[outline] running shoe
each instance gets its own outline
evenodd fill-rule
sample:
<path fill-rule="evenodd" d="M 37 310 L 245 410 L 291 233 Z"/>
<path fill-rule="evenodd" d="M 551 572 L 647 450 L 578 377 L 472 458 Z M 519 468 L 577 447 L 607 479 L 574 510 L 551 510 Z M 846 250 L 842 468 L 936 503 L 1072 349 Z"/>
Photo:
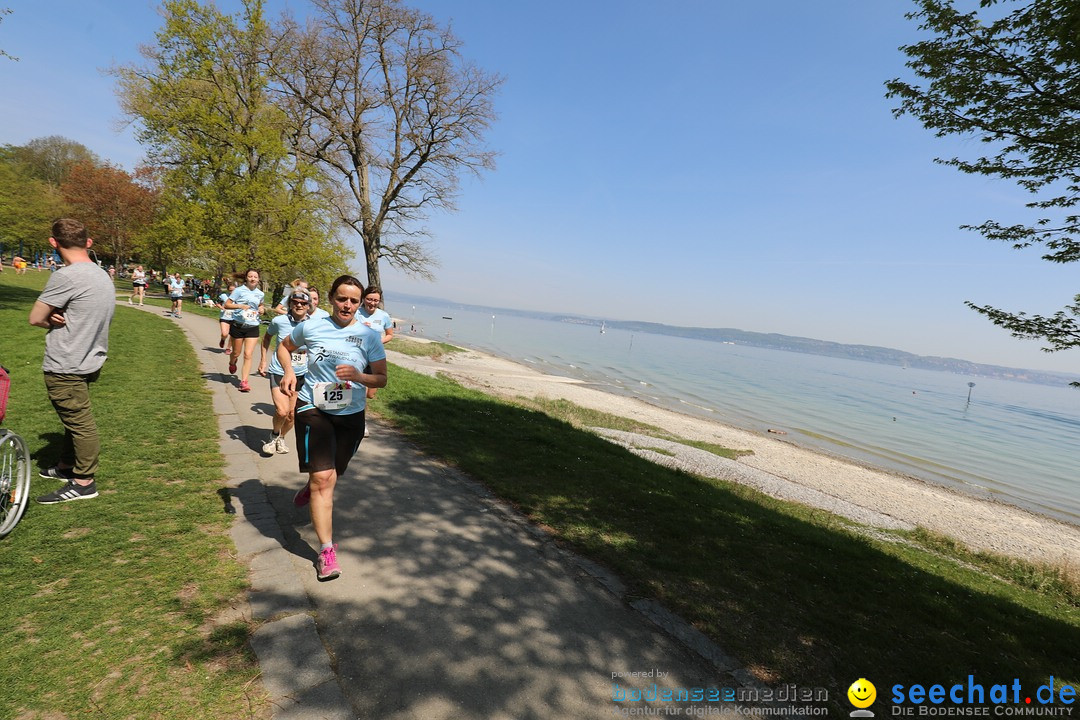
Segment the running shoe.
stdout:
<path fill-rule="evenodd" d="M 337 577 L 341 574 L 341 570 L 336 558 L 336 553 L 337 543 L 321 551 L 317 566 L 317 576 L 320 581 L 325 581 L 333 579 Z"/>
<path fill-rule="evenodd" d="M 219 341 L 219 348 L 224 348 L 225 346 L 225 337 L 221 337 Z"/>
<path fill-rule="evenodd" d="M 247 381 L 241 381 L 239 385 L 239 392 L 249 392 L 251 388 Z"/>
<path fill-rule="evenodd" d="M 74 476 L 72 469 L 62 469 L 58 466 L 55 466 L 39 471 L 39 477 L 53 479 L 68 480 L 72 479 Z"/>
<path fill-rule="evenodd" d="M 288 447 L 284 439 L 284 436 L 279 435 L 276 439 L 275 444 L 275 449 L 276 453 L 281 454 L 287 454 L 290 452 Z"/>
<path fill-rule="evenodd" d="M 230 361 L 229 366 L 228 366 L 230 375 L 231 374 L 235 374 L 237 369 L 237 365 L 235 361 Z"/>
<path fill-rule="evenodd" d="M 271 435 L 270 439 L 262 445 L 262 452 L 268 454 L 275 454 L 277 451 L 278 442 L 281 440 L 280 436 Z"/>
<path fill-rule="evenodd" d="M 308 483 L 294 495 L 293 502 L 296 507 L 303 507 L 309 504 L 310 500 L 310 484 Z"/>
<path fill-rule="evenodd" d="M 96 498 L 98 495 L 95 482 L 91 481 L 89 485 L 83 486 L 77 483 L 72 479 L 67 482 L 63 487 L 53 492 L 37 498 L 37 502 L 41 504 L 56 504 L 69 501 Z M 333 567 L 337 567 L 335 562 Z"/>

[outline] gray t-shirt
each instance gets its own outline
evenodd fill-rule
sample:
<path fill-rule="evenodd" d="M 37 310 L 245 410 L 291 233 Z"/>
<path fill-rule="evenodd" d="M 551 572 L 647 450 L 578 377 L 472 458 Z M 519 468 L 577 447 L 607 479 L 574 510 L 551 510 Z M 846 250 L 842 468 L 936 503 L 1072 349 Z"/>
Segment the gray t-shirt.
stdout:
<path fill-rule="evenodd" d="M 51 329 L 46 333 L 43 372 L 86 375 L 101 369 L 107 357 L 109 327 L 115 308 L 115 289 L 107 273 L 93 262 L 77 262 L 63 267 L 53 273 L 38 300 L 63 312 L 66 322 L 64 326 Z"/>

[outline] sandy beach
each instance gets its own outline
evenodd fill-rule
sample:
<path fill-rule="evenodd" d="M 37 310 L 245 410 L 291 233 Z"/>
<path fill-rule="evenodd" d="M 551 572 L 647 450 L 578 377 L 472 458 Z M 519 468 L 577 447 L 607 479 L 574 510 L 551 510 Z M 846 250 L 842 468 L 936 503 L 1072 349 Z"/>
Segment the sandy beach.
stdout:
<path fill-rule="evenodd" d="M 443 374 L 469 387 L 503 397 L 564 399 L 585 407 L 659 426 L 676 435 L 754 453 L 731 462 L 696 449 L 672 443 L 661 446 L 675 456 L 647 451 L 633 450 L 655 461 L 707 475 L 750 485 L 770 495 L 830 510 L 870 527 L 909 528 L 920 526 L 951 537 L 971 548 L 1075 569 L 1080 563 L 1080 528 L 1009 505 L 965 495 L 957 491 L 797 446 L 780 436 L 753 432 L 653 406 L 639 400 L 597 390 L 571 378 L 547 375 L 523 365 L 472 350 L 431 359 L 397 353 L 390 344 L 387 349 L 391 363 L 429 375 Z M 633 439 L 618 433 L 603 433 L 615 442 L 631 447 Z M 418 338 L 399 337 L 399 342 L 424 342 Z"/>

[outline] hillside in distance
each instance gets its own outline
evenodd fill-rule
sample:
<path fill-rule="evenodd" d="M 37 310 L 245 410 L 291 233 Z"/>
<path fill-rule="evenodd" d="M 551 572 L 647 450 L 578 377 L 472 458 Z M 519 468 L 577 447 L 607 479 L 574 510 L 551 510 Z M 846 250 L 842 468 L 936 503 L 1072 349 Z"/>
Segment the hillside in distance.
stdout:
<path fill-rule="evenodd" d="M 1058 386 L 1080 381 L 1080 375 L 1008 367 L 979 363 L 960 359 L 934 356 L 923 356 L 896 349 L 876 346 L 849 344 L 774 333 L 761 333 L 728 328 L 708 328 L 677 326 L 641 321 L 613 321 L 581 316 L 463 304 L 436 298 L 403 294 L 394 296 L 397 300 L 407 302 L 411 301 L 488 313 L 519 316 L 549 321 L 616 329 L 627 331 L 688 338 L 713 342 L 720 342 L 908 367 Z"/>

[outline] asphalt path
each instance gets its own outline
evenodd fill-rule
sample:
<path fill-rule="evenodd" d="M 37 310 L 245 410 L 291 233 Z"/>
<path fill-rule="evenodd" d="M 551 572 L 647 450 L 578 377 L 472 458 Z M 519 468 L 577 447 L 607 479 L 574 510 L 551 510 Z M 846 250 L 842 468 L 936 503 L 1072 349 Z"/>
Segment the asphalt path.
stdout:
<path fill-rule="evenodd" d="M 386 424 L 369 419 L 371 436 L 364 441 L 335 492 L 334 535 L 343 575 L 326 583 L 317 581 L 314 566 L 318 544 L 306 510 L 293 507 L 292 496 L 307 480 L 298 470 L 293 437 L 288 437 L 289 455 L 263 455 L 273 412 L 268 379 L 252 374 L 250 393 L 241 393 L 218 341 L 217 321 L 187 313 L 177 322 L 196 351 L 219 420 L 220 440 L 229 480 L 222 492 L 223 507 L 236 510 L 232 533 L 239 559 L 249 567 L 252 586 L 246 611 L 259 626 L 251 641 L 278 720 L 297 718 L 432 719 L 547 719 L 608 717 L 651 708 L 672 716 L 731 714 L 747 704 L 662 700 L 665 691 L 704 689 L 763 690 L 736 661 L 656 603 L 628 598 L 617 577 L 564 550 L 471 479 L 420 452 Z M 140 310 L 162 314 L 161 307 Z"/>

